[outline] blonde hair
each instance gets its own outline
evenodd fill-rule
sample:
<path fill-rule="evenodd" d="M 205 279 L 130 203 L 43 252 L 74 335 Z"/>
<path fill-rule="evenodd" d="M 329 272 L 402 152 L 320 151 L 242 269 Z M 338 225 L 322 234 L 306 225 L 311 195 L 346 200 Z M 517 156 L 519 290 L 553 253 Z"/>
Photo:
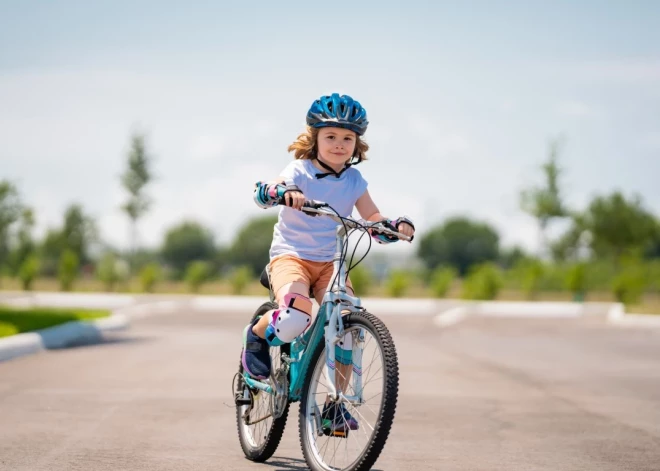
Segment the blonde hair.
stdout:
<path fill-rule="evenodd" d="M 298 136 L 296 140 L 288 147 L 288 152 L 294 152 L 295 159 L 313 159 L 317 157 L 317 145 L 316 145 L 319 129 L 307 126 L 306 131 Z M 354 157 L 363 160 L 367 160 L 366 153 L 370 146 L 356 134 L 356 143 Z"/>

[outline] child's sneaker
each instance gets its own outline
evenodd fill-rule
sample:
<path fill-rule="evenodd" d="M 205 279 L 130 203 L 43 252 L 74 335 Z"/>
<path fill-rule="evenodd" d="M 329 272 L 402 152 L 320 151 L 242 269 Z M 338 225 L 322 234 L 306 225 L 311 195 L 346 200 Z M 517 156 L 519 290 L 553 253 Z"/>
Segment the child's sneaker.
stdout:
<path fill-rule="evenodd" d="M 349 430 L 356 430 L 358 427 L 358 423 L 348 412 L 343 406 L 343 404 L 339 405 L 335 403 L 329 403 L 324 406 L 321 416 L 322 422 L 322 429 L 324 434 L 330 436 L 347 437 Z M 351 423 L 347 420 L 346 416 L 350 417 Z"/>
<path fill-rule="evenodd" d="M 244 329 L 243 336 L 243 340 L 242 363 L 244 370 L 255 379 L 259 380 L 269 378 L 271 369 L 271 360 L 269 346 L 266 340 L 262 339 L 252 332 L 252 328 L 256 321 L 250 324 Z"/>
<path fill-rule="evenodd" d="M 351 430 L 358 430 L 359 428 L 359 424 L 357 420 L 350 414 L 344 403 L 343 403 L 339 406 L 342 411 L 344 420 L 346 421 L 346 423 L 350 429 Z"/>

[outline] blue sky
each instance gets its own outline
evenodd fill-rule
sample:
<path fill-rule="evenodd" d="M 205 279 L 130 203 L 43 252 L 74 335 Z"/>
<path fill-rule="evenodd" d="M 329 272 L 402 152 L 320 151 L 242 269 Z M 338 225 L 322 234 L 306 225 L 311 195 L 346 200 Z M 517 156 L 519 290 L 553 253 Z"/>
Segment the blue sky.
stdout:
<path fill-rule="evenodd" d="M 499 230 L 504 245 L 519 244 L 534 250 L 537 239 L 535 221 L 518 209 L 519 190 L 540 182 L 540 164 L 547 158 L 548 139 L 562 135 L 566 141 L 559 161 L 565 168 L 563 186 L 568 204 L 582 209 L 592 196 L 617 190 L 641 195 L 648 208 L 660 216 L 660 51 L 660 2 L 539 2 L 228 2 L 24 2 L 0 2 L 0 177 L 16 181 L 27 203 L 36 208 L 38 233 L 60 223 L 65 206 L 77 201 L 98 221 L 103 235 L 113 245 L 126 246 L 129 226 L 119 207 L 125 197 L 119 184 L 130 132 L 139 128 L 147 133 L 157 179 L 148 189 L 156 204 L 140 226 L 144 245 L 159 245 L 165 229 L 187 217 L 199 220 L 213 229 L 219 242 L 227 242 L 247 219 L 265 213 L 252 203 L 251 188 L 255 180 L 273 178 L 293 158 L 285 149 L 303 128 L 305 112 L 315 97 L 335 91 L 349 94 L 366 106 L 371 124 L 365 137 L 371 146 L 370 160 L 358 167 L 369 182 L 370 193 L 385 215 L 411 215 L 422 232 L 451 215 L 466 214 L 489 222 Z M 399 244 L 396 250 L 411 254 L 415 245 Z"/>

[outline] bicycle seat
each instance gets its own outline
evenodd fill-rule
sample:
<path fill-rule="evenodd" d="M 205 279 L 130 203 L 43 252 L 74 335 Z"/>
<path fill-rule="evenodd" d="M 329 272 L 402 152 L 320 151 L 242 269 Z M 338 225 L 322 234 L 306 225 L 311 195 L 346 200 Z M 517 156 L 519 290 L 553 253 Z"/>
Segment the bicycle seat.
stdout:
<path fill-rule="evenodd" d="M 270 290 L 271 286 L 270 285 L 269 277 L 267 269 L 267 265 L 261 273 L 260 277 L 260 281 L 261 285 Z"/>

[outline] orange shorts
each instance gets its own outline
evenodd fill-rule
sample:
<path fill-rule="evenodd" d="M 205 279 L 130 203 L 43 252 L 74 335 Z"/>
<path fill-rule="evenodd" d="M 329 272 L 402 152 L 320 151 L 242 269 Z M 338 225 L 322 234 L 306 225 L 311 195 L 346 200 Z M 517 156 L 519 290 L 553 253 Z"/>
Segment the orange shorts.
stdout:
<path fill-rule="evenodd" d="M 304 260 L 291 255 L 283 255 L 271 260 L 269 267 L 270 271 L 270 281 L 275 295 L 284 286 L 293 282 L 300 282 L 313 289 L 314 297 L 317 298 L 322 297 L 327 287 L 331 281 L 333 270 L 333 262 L 321 262 Z M 347 286 L 353 290 L 349 279 L 347 279 Z"/>

